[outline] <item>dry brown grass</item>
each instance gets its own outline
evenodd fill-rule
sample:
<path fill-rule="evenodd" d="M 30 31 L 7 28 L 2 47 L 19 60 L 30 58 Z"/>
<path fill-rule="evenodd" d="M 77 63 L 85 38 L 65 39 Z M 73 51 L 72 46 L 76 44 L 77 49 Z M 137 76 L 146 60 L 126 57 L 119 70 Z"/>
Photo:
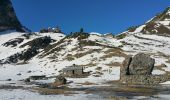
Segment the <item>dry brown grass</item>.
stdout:
<path fill-rule="evenodd" d="M 125 97 L 115 96 L 111 96 L 107 99 L 112 100 L 129 100 Z"/>
<path fill-rule="evenodd" d="M 86 81 L 87 82 L 82 83 L 78 83 L 76 84 L 85 85 L 98 85 L 98 84 Z"/>
<path fill-rule="evenodd" d="M 123 52 L 123 50 L 119 48 L 113 48 L 109 49 L 103 53 L 117 52 Z"/>
<path fill-rule="evenodd" d="M 123 52 L 121 49 L 115 48 L 111 48 L 113 49 L 110 49 L 104 52 L 106 55 L 102 56 L 101 59 L 110 58 L 114 56 L 120 57 L 124 57 L 128 56 L 124 53 Z"/>
<path fill-rule="evenodd" d="M 73 56 L 77 58 L 80 58 L 88 54 L 90 54 L 96 51 L 97 50 L 89 50 L 89 51 L 82 53 L 78 53 L 74 55 Z"/>
<path fill-rule="evenodd" d="M 55 83 L 51 83 L 50 86 L 53 87 L 57 87 L 63 85 L 61 82 L 53 82 Z"/>
<path fill-rule="evenodd" d="M 94 63 L 91 62 L 85 65 L 80 65 L 83 67 L 90 67 L 88 66 L 92 67 L 90 66 L 96 66 L 98 64 Z"/>
<path fill-rule="evenodd" d="M 158 55 L 163 57 L 167 59 L 169 59 L 170 57 L 170 55 L 167 55 L 161 52 L 157 52 Z"/>
<path fill-rule="evenodd" d="M 115 66 L 119 66 L 123 65 L 119 62 L 115 62 L 111 63 L 105 65 L 112 67 Z"/>
<path fill-rule="evenodd" d="M 130 86 L 132 87 L 128 86 L 128 87 L 121 88 L 120 90 L 126 92 L 135 92 L 139 93 L 137 92 L 141 93 L 139 92 L 146 93 L 146 91 L 150 93 L 154 92 L 155 91 L 151 88 L 147 87 L 143 88 L 137 87 Z"/>
<path fill-rule="evenodd" d="M 76 47 L 71 50 L 71 51 L 75 51 L 79 49 L 80 48 Z"/>
<path fill-rule="evenodd" d="M 28 64 L 30 62 L 22 61 L 24 62 L 17 63 L 17 65 L 21 65 Z"/>
<path fill-rule="evenodd" d="M 162 70 L 162 68 L 166 68 L 167 66 L 164 64 L 159 65 L 155 66 L 156 69 Z"/>
<path fill-rule="evenodd" d="M 98 67 L 94 69 L 97 70 L 99 71 L 102 70 L 102 67 Z"/>
<path fill-rule="evenodd" d="M 72 95 L 77 93 L 71 92 L 72 91 L 68 88 L 62 89 L 56 89 L 42 88 L 35 88 L 37 89 L 33 89 L 35 90 L 41 94 L 45 95 L 58 94 L 62 94 L 66 96 Z"/>
<path fill-rule="evenodd" d="M 65 59 L 69 61 L 73 61 L 75 59 L 73 55 L 72 54 L 68 54 Z"/>

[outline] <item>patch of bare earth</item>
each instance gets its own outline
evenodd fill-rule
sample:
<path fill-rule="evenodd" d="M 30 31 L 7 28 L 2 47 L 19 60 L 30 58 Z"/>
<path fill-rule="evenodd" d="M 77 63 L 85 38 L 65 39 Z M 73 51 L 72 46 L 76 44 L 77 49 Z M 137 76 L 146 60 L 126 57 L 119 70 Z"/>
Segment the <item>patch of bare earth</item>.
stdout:
<path fill-rule="evenodd" d="M 74 94 L 78 94 L 74 92 L 75 91 L 69 88 L 65 87 L 66 88 L 63 88 L 59 89 L 61 88 L 56 89 L 44 88 L 37 88 L 33 89 L 35 90 L 39 93 L 45 95 L 52 95 L 50 94 L 58 95 L 62 95 L 60 94 L 67 96 L 73 95 Z"/>
<path fill-rule="evenodd" d="M 125 52 L 121 49 L 117 48 L 113 48 L 109 49 L 103 53 L 107 54 L 106 55 L 100 58 L 109 58 L 115 56 L 120 57 L 124 57 L 128 56 L 124 53 L 122 52 Z"/>
<path fill-rule="evenodd" d="M 78 83 L 76 84 L 85 85 L 98 85 L 98 84 L 86 81 L 87 82 L 82 83 Z"/>
<path fill-rule="evenodd" d="M 112 62 L 114 63 L 104 64 L 110 67 L 117 66 L 121 66 L 121 63 L 119 62 Z"/>

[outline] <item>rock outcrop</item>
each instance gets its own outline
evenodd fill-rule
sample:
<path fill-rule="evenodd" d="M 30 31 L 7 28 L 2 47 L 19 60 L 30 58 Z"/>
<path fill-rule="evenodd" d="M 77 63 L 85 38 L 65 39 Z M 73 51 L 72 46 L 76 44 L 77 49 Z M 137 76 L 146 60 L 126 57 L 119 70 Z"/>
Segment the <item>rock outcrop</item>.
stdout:
<path fill-rule="evenodd" d="M 132 60 L 132 57 L 128 56 L 129 57 L 126 57 L 122 64 L 121 69 L 121 76 L 128 75 L 129 75 L 129 67 Z"/>
<path fill-rule="evenodd" d="M 15 47 L 19 44 L 23 42 L 25 40 L 22 38 L 15 38 L 13 39 L 12 39 L 8 41 L 3 44 L 2 45 L 6 47 Z"/>
<path fill-rule="evenodd" d="M 40 30 L 40 33 L 49 33 L 47 32 L 56 33 L 62 33 L 61 29 L 58 27 L 54 28 L 46 28 L 48 29 L 45 28 Z"/>
<path fill-rule="evenodd" d="M 165 75 L 152 75 L 152 73 L 154 66 L 155 60 L 150 57 L 149 55 L 143 53 L 139 53 L 133 57 L 128 56 L 124 61 L 122 64 L 121 69 L 121 77 L 120 81 L 123 83 L 130 84 L 158 84 L 166 81 L 169 80 L 169 75 L 168 77 L 165 73 Z"/>
<path fill-rule="evenodd" d="M 122 69 L 121 71 L 122 73 L 120 74 L 127 75 L 151 75 L 152 71 L 154 67 L 155 60 L 151 58 L 150 57 L 149 55 L 142 53 L 138 53 L 138 54 L 133 57 L 133 58 L 129 56 L 125 59 L 122 65 Z"/>
<path fill-rule="evenodd" d="M 11 30 L 22 31 L 23 33 L 24 29 L 23 31 L 22 26 L 17 17 L 11 2 L 10 0 L 0 0 L 0 32 L 2 31 Z"/>
<path fill-rule="evenodd" d="M 29 41 L 24 44 L 20 46 L 20 48 L 24 48 L 25 46 L 29 46 L 29 48 L 10 56 L 5 59 L 0 60 L 0 64 L 7 64 L 18 63 L 20 61 L 21 63 L 21 61 L 25 62 L 29 60 L 35 56 L 39 53 L 40 49 L 44 49 L 50 45 L 50 43 L 54 42 L 56 40 L 51 39 L 51 37 L 45 36 L 43 37 L 38 38 L 31 40 L 33 41 Z M 16 38 L 11 40 L 10 40 L 7 42 L 3 44 L 3 45 L 7 47 L 9 46 L 13 47 L 18 46 L 16 45 L 20 43 L 24 41 L 23 40 L 22 38 Z"/>
<path fill-rule="evenodd" d="M 154 67 L 155 60 L 151 58 L 150 57 L 149 55 L 142 53 L 138 53 L 140 54 L 135 55 L 130 63 L 128 70 L 129 68 L 129 74 L 132 75 L 151 75 L 152 71 Z"/>

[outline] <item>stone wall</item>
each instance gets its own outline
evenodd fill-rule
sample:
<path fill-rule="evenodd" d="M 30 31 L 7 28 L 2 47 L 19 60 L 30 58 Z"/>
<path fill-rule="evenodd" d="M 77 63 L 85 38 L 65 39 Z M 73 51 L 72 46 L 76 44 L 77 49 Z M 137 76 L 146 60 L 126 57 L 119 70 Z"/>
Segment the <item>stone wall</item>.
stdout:
<path fill-rule="evenodd" d="M 168 75 L 127 75 L 123 77 L 122 76 L 120 81 L 123 83 L 130 84 L 140 84 L 147 85 L 156 84 L 154 85 L 158 84 L 168 81 L 170 78 Z"/>

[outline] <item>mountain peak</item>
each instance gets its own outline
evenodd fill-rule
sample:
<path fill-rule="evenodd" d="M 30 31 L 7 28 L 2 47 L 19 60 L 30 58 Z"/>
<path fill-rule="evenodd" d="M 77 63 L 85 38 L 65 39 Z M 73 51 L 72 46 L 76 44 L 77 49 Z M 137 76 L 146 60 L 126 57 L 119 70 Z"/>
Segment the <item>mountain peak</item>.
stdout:
<path fill-rule="evenodd" d="M 1 11 L 0 16 L 0 31 L 13 30 L 19 31 L 23 31 L 22 26 L 17 17 L 11 2 L 10 0 L 1 0 L 0 3 L 0 13 Z"/>
<path fill-rule="evenodd" d="M 170 7 L 167 7 L 163 12 L 155 16 L 150 22 L 163 21 L 170 21 Z"/>

